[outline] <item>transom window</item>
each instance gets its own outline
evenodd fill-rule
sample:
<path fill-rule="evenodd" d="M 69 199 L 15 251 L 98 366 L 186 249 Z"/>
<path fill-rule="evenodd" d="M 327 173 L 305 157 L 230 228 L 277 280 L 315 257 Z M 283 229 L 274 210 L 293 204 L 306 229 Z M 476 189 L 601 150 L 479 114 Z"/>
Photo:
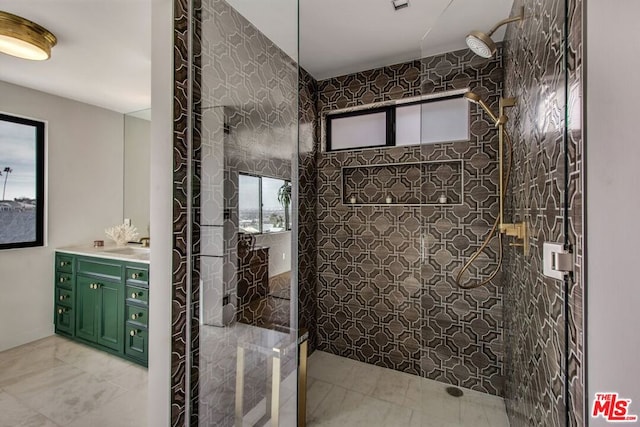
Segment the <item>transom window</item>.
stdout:
<path fill-rule="evenodd" d="M 469 140 L 469 104 L 461 95 L 453 95 L 444 97 L 341 113 L 326 115 L 326 131 L 327 151 L 333 151 L 392 146 L 400 146 Z"/>

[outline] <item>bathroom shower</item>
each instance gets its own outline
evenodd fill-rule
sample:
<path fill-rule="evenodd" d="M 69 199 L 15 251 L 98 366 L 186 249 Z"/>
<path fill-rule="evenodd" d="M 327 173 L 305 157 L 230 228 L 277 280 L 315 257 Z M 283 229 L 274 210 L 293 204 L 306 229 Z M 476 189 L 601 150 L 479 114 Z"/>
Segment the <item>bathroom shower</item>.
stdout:
<path fill-rule="evenodd" d="M 472 289 L 486 285 L 495 277 L 502 267 L 503 253 L 503 245 L 502 233 L 515 238 L 523 242 L 511 242 L 510 246 L 522 247 L 526 256 L 528 252 L 527 227 L 525 222 L 506 224 L 503 220 L 505 190 L 509 185 L 513 160 L 513 145 L 510 137 L 505 128 L 508 119 L 505 113 L 505 109 L 515 106 L 516 98 L 500 98 L 498 115 L 496 115 L 482 98 L 472 90 L 464 94 L 465 100 L 480 106 L 491 119 L 498 130 L 499 134 L 499 213 L 491 229 L 480 247 L 463 266 L 456 276 L 455 282 L 458 287 L 465 289 Z M 497 264 L 493 272 L 485 279 L 469 284 L 462 284 L 463 275 L 486 248 L 498 232 L 499 243 Z M 467 45 L 477 55 L 484 58 L 491 58 L 496 54 L 497 46 L 491 37 L 499 27 L 510 23 L 524 20 L 524 7 L 521 7 L 519 15 L 501 20 L 487 33 L 475 30 L 471 31 L 466 38 Z M 505 166 L 504 157 L 505 142 L 506 144 L 508 161 Z"/>
<path fill-rule="evenodd" d="M 486 285 L 495 277 L 502 267 L 503 253 L 503 234 L 514 237 L 523 242 L 513 242 L 508 245 L 522 247 L 526 256 L 528 250 L 527 230 L 525 222 L 508 224 L 503 221 L 504 202 L 505 192 L 509 185 L 513 160 L 513 144 L 505 126 L 508 120 L 504 109 L 515 106 L 516 102 L 515 98 L 500 98 L 498 114 L 495 114 L 483 99 L 472 90 L 463 95 L 466 100 L 480 106 L 492 120 L 499 133 L 499 214 L 481 246 L 462 267 L 456 276 L 455 282 L 458 287 L 465 289 L 472 289 Z M 499 243 L 497 264 L 493 272 L 485 279 L 469 284 L 463 284 L 462 280 L 465 272 L 472 266 L 474 261 L 480 256 L 494 237 L 498 234 Z M 507 152 L 507 161 L 505 165 L 504 156 L 505 143 Z"/>

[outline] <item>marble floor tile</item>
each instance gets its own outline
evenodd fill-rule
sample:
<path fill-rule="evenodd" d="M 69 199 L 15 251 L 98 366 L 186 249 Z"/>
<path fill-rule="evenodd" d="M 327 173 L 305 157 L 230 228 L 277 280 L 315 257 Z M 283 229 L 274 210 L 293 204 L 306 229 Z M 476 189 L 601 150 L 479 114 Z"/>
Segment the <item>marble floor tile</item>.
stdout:
<path fill-rule="evenodd" d="M 25 374 L 21 376 L 3 382 L 3 390 L 20 399 L 26 400 L 44 391 L 62 386 L 71 381 L 81 376 L 86 376 L 86 373 L 79 369 L 70 365 L 61 363 L 61 364 L 42 370 Z"/>
<path fill-rule="evenodd" d="M 0 427 L 58 427 L 58 425 L 41 414 L 31 409 L 12 396 L 5 392 L 0 392 Z"/>
<path fill-rule="evenodd" d="M 457 398 L 449 395 L 446 390 L 449 385 L 420 377 L 359 362 L 322 352 L 317 351 L 309 358 L 308 415 L 308 426 L 313 427 L 350 427 L 354 426 L 381 427 L 509 427 L 504 402 L 502 398 L 463 388 L 463 396 Z"/>
<path fill-rule="evenodd" d="M 91 411 L 79 417 L 74 421 L 67 425 L 67 427 L 138 427 L 147 425 L 147 394 L 146 389 L 139 391 L 129 391 L 103 405 L 98 406 Z"/>
<path fill-rule="evenodd" d="M 25 426 L 44 427 L 90 426 L 95 427 L 121 427 L 146 425 L 147 409 L 147 370 L 122 359 L 59 336 L 52 336 L 0 353 L 0 427 L 21 427 Z"/>
<path fill-rule="evenodd" d="M 65 425 L 124 394 L 125 390 L 113 384 L 98 379 L 88 374 L 84 373 L 75 378 L 56 386 L 38 391 L 23 397 L 24 401 L 27 405 L 61 425 Z"/>

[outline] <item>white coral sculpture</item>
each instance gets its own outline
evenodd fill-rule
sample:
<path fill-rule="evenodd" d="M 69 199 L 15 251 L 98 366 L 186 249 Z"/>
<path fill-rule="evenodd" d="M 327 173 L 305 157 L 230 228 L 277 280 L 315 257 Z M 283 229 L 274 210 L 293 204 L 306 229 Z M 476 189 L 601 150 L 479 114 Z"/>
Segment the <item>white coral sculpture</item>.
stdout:
<path fill-rule="evenodd" d="M 138 237 L 138 233 L 136 227 L 122 223 L 122 224 L 114 226 L 105 230 L 106 235 L 111 239 L 115 241 L 117 246 L 124 246 L 130 241 L 135 241 Z"/>

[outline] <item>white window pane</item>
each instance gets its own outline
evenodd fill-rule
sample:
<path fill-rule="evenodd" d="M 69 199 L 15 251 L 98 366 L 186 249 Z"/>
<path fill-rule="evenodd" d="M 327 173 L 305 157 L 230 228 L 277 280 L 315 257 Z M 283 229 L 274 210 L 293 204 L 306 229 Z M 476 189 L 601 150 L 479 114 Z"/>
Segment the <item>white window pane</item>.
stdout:
<path fill-rule="evenodd" d="M 281 188 L 286 184 L 284 180 L 264 177 L 262 179 L 262 206 L 263 228 L 263 232 L 277 232 L 286 230 L 286 219 L 285 208 L 282 203 L 278 200 L 278 194 Z"/>
<path fill-rule="evenodd" d="M 250 233 L 257 233 L 261 232 L 260 227 L 260 178 L 253 176 L 239 174 L 239 189 L 238 193 L 239 201 L 239 228 L 241 232 Z"/>
<path fill-rule="evenodd" d="M 421 104 L 415 104 L 396 108 L 396 145 L 412 145 L 420 143 L 421 127 L 420 117 L 421 117 Z"/>
<path fill-rule="evenodd" d="M 409 145 L 421 143 L 425 144 L 432 143 L 465 140 L 469 140 L 469 109 L 468 102 L 463 98 L 456 98 L 447 100 L 426 102 L 421 104 L 396 107 L 396 145 Z"/>
<path fill-rule="evenodd" d="M 375 113 L 331 119 L 331 150 L 353 148 L 357 148 L 386 145 L 386 112 Z"/>

